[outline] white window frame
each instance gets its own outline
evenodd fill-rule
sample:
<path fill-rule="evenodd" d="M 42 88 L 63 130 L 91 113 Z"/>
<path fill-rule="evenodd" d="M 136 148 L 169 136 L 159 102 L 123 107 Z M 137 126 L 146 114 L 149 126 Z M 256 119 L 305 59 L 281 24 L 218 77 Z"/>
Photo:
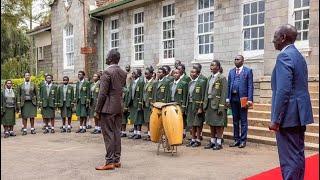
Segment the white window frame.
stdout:
<path fill-rule="evenodd" d="M 244 57 L 244 58 L 248 58 L 252 59 L 259 58 L 257 59 L 261 58 L 264 54 L 265 44 L 266 44 L 265 37 L 265 25 L 266 5 L 264 8 L 264 23 L 262 24 L 252 25 L 248 26 L 244 26 L 243 23 L 244 16 L 243 13 L 244 5 L 250 3 L 250 4 L 255 2 L 259 3 L 258 2 L 262 0 L 244 0 L 241 4 L 241 24 L 242 28 L 241 35 L 241 51 Z M 253 50 L 245 51 L 244 48 L 244 29 L 249 28 L 260 27 L 263 26 L 264 28 L 264 49 L 262 50 Z M 266 4 L 266 0 L 263 0 L 265 4 Z M 257 18 L 257 23 L 258 21 L 258 16 Z M 258 6 L 259 8 L 259 5 Z"/>
<path fill-rule="evenodd" d="M 164 43 L 163 36 L 163 22 L 170 21 L 174 20 L 174 24 L 176 24 L 175 19 L 175 15 L 173 15 L 169 17 L 163 17 L 163 7 L 166 6 L 173 4 L 174 4 L 175 8 L 174 7 L 175 14 L 177 13 L 176 8 L 175 2 L 174 0 L 170 0 L 168 1 L 163 1 L 161 7 L 161 23 L 160 34 L 159 59 L 159 65 L 170 65 L 174 64 L 175 60 L 175 58 L 164 58 L 164 50 L 163 41 Z M 173 52 L 174 50 L 175 52 L 176 45 L 175 38 L 170 38 L 172 39 L 166 39 L 167 41 L 169 40 L 173 40 L 175 45 L 174 44 Z M 177 54 L 174 52 L 174 56 Z M 172 29 L 175 31 L 175 28 Z M 176 38 L 176 35 L 175 36 Z"/>
<path fill-rule="evenodd" d="M 72 24 L 67 24 L 63 29 L 63 59 L 64 59 L 63 61 L 64 69 L 74 69 L 74 63 L 75 65 L 74 61 L 75 57 L 74 59 L 75 52 L 74 49 L 74 29 Z M 73 46 L 72 51 L 68 52 L 67 52 L 66 43 L 67 39 L 72 39 L 72 42 Z M 67 53 L 74 53 L 73 54 L 73 65 L 68 65 Z M 67 26 L 72 26 L 72 35 L 67 36 L 66 34 L 66 30 Z"/>
<path fill-rule="evenodd" d="M 211 62 L 214 57 L 214 46 L 213 49 L 213 53 L 205 54 L 200 54 L 199 51 L 199 35 L 198 31 L 199 19 L 199 14 L 202 14 L 213 11 L 214 14 L 214 6 L 207 8 L 199 9 L 199 0 L 197 0 L 196 6 L 197 12 L 195 28 L 195 36 L 194 40 L 195 44 L 194 48 L 194 52 L 195 58 L 194 56 L 195 61 L 193 62 Z M 206 35 L 212 33 L 210 32 L 206 33 L 202 33 L 201 35 Z M 213 28 L 212 34 L 214 35 L 214 30 Z M 214 0 L 215 3 L 218 0 Z M 214 21 L 213 22 L 214 24 Z M 213 43 L 214 45 L 214 42 Z"/>
<path fill-rule="evenodd" d="M 110 51 L 112 49 L 118 49 L 119 52 L 120 42 L 120 32 L 119 27 L 120 29 L 120 23 L 119 16 L 113 16 L 111 17 L 110 18 L 110 24 L 109 29 L 110 29 L 109 33 L 110 31 L 109 35 L 110 39 L 109 47 Z M 118 33 L 118 46 L 116 47 L 112 47 L 112 34 L 114 33 Z M 112 29 L 112 21 L 115 21 L 113 20 L 118 20 L 118 28 L 116 29 Z"/>
<path fill-rule="evenodd" d="M 37 50 L 37 57 L 38 61 L 44 60 L 44 46 L 40 47 L 38 47 Z"/>
<path fill-rule="evenodd" d="M 131 65 L 135 67 L 143 66 L 144 65 L 145 49 L 145 26 L 144 28 L 145 15 L 144 8 L 140 8 L 133 11 L 132 22 L 132 46 Z M 143 29 L 143 41 L 144 42 L 135 44 L 134 39 L 135 41 L 135 33 L 134 35 L 135 28 L 139 28 L 142 27 Z M 136 55 L 135 49 L 135 45 L 143 45 L 144 47 L 142 52 L 143 54 L 143 59 L 141 60 L 135 60 L 135 53 Z M 138 13 L 143 13 L 143 22 L 136 24 L 135 23 L 135 14 L 140 14 Z"/>
<path fill-rule="evenodd" d="M 295 26 L 295 15 L 294 10 L 295 12 L 294 5 L 294 0 L 287 0 L 289 1 L 288 12 L 288 23 L 294 26 Z M 295 41 L 295 45 L 299 50 L 304 51 L 310 51 L 309 40 L 310 39 L 306 40 Z M 309 9 L 309 28 L 310 26 L 310 3 L 308 7 L 305 7 L 299 8 L 296 10 L 302 10 Z M 308 30 L 308 35 L 310 32 L 310 27 Z"/>

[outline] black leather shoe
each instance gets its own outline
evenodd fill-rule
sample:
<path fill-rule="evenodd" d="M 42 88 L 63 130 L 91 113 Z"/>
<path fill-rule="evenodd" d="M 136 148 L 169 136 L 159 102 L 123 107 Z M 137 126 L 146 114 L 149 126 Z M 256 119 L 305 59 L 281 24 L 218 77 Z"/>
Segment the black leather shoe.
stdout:
<path fill-rule="evenodd" d="M 127 137 L 127 134 L 125 133 L 121 133 L 121 135 L 119 136 L 123 137 Z"/>
<path fill-rule="evenodd" d="M 203 137 L 201 135 L 200 138 L 201 142 L 203 139 Z"/>
<path fill-rule="evenodd" d="M 195 143 L 191 146 L 193 147 L 197 147 L 201 146 L 201 142 L 195 141 Z"/>
<path fill-rule="evenodd" d="M 49 130 L 47 129 L 45 129 L 43 133 L 45 134 L 49 133 Z"/>
<path fill-rule="evenodd" d="M 9 132 L 5 132 L 4 137 L 4 138 L 8 138 L 10 136 Z"/>
<path fill-rule="evenodd" d="M 63 126 L 60 126 L 60 129 L 63 129 Z"/>
<path fill-rule="evenodd" d="M 65 133 L 66 131 L 65 127 L 64 129 L 63 127 L 61 130 L 61 133 Z"/>
<path fill-rule="evenodd" d="M 241 142 L 238 148 L 242 148 L 246 147 L 246 142 Z"/>
<path fill-rule="evenodd" d="M 141 135 L 137 135 L 132 139 L 141 139 L 142 138 Z"/>
<path fill-rule="evenodd" d="M 90 133 L 93 134 L 97 134 L 96 131 L 97 133 L 97 129 L 95 129 Z"/>
<path fill-rule="evenodd" d="M 195 142 L 196 141 L 191 141 L 185 146 L 188 147 L 192 147 Z"/>
<path fill-rule="evenodd" d="M 134 132 L 134 128 L 133 128 L 129 130 L 130 133 Z"/>
<path fill-rule="evenodd" d="M 208 144 L 203 148 L 206 149 L 210 149 L 214 147 L 215 145 L 215 143 L 209 142 L 209 144 Z"/>
<path fill-rule="evenodd" d="M 91 125 L 87 125 L 86 128 L 87 129 L 91 129 L 93 127 Z"/>
<path fill-rule="evenodd" d="M 143 139 L 146 141 L 151 141 L 151 139 L 149 135 Z"/>
<path fill-rule="evenodd" d="M 77 133 L 81 133 L 82 129 L 79 129 L 75 132 Z"/>
<path fill-rule="evenodd" d="M 25 136 L 23 135 L 27 135 L 27 131 L 22 131 L 22 135 Z"/>
<path fill-rule="evenodd" d="M 85 133 L 86 131 L 86 129 L 83 129 L 79 132 L 81 133 Z"/>
<path fill-rule="evenodd" d="M 35 129 L 31 130 L 31 134 L 36 134 L 35 130 L 33 130 Z"/>
<path fill-rule="evenodd" d="M 221 144 L 217 144 L 211 149 L 216 150 L 221 150 L 223 148 Z"/>
<path fill-rule="evenodd" d="M 131 135 L 127 138 L 130 139 L 132 139 L 137 135 L 135 134 Z"/>
<path fill-rule="evenodd" d="M 240 142 L 236 142 L 235 140 L 235 142 L 229 145 L 229 147 L 236 147 L 240 145 Z"/>
<path fill-rule="evenodd" d="M 16 136 L 16 135 L 13 131 L 12 133 L 11 131 L 10 136 Z"/>
<path fill-rule="evenodd" d="M 186 137 L 186 134 L 183 134 L 183 139 L 187 138 Z"/>
<path fill-rule="evenodd" d="M 53 129 L 51 129 L 51 133 L 55 133 L 55 130 Z"/>
<path fill-rule="evenodd" d="M 71 129 L 69 127 L 67 130 L 67 133 L 71 133 Z"/>

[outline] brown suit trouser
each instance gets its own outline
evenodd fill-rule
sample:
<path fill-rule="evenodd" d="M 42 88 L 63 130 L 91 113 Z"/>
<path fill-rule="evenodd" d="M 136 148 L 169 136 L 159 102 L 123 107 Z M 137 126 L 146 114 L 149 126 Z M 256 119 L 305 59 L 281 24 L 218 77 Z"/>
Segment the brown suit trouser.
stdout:
<path fill-rule="evenodd" d="M 101 119 L 100 124 L 101 122 L 101 128 L 104 140 L 106 152 L 106 164 L 112 163 L 116 163 L 120 162 L 121 150 L 121 136 L 120 138 L 122 114 L 112 114 L 102 113 L 101 115 Z"/>

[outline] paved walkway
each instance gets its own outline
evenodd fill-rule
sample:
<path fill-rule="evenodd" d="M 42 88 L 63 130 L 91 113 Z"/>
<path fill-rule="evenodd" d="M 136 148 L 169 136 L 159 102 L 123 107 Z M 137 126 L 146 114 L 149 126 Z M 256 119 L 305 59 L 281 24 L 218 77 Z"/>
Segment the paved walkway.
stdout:
<path fill-rule="evenodd" d="M 33 179 L 86 180 L 113 179 L 111 180 L 121 179 L 126 180 L 135 179 L 150 179 L 154 180 L 159 179 L 188 179 L 203 180 L 208 179 L 231 180 L 241 179 L 278 166 L 278 158 L 276 147 L 252 143 L 248 143 L 247 147 L 243 149 L 235 148 L 231 148 L 227 146 L 231 141 L 227 140 L 223 150 L 219 151 L 206 150 L 202 147 L 207 143 L 207 139 L 204 140 L 201 148 L 188 148 L 184 146 L 178 147 L 178 154 L 172 157 L 171 154 L 165 153 L 156 154 L 157 145 L 153 143 L 140 140 L 130 140 L 126 138 L 122 140 L 122 168 L 111 171 L 95 171 L 94 166 L 104 164 L 104 157 L 105 153 L 102 135 L 93 135 L 89 133 L 81 134 L 74 133 L 77 129 L 77 122 L 73 122 L 74 125 L 73 132 L 68 134 L 61 134 L 57 128 L 56 134 L 42 134 L 40 121 L 37 122 L 37 134 L 33 135 L 21 136 L 20 130 L 21 124 L 16 127 L 17 137 L 4 139 L 2 134 L 1 141 L 1 178 L 8 180 Z M 307 156 L 317 153 L 313 151 L 306 151 Z M 60 126 L 59 120 L 56 127 Z"/>

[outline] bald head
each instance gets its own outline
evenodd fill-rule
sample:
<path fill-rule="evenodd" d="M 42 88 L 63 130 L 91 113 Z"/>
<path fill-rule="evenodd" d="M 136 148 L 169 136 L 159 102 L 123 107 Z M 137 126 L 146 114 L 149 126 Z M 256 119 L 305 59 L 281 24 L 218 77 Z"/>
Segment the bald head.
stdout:
<path fill-rule="evenodd" d="M 274 45 L 277 50 L 281 50 L 284 47 L 295 42 L 298 33 L 296 28 L 293 26 L 289 24 L 285 24 L 287 25 L 282 25 L 277 28 L 275 32 L 273 41 Z"/>

